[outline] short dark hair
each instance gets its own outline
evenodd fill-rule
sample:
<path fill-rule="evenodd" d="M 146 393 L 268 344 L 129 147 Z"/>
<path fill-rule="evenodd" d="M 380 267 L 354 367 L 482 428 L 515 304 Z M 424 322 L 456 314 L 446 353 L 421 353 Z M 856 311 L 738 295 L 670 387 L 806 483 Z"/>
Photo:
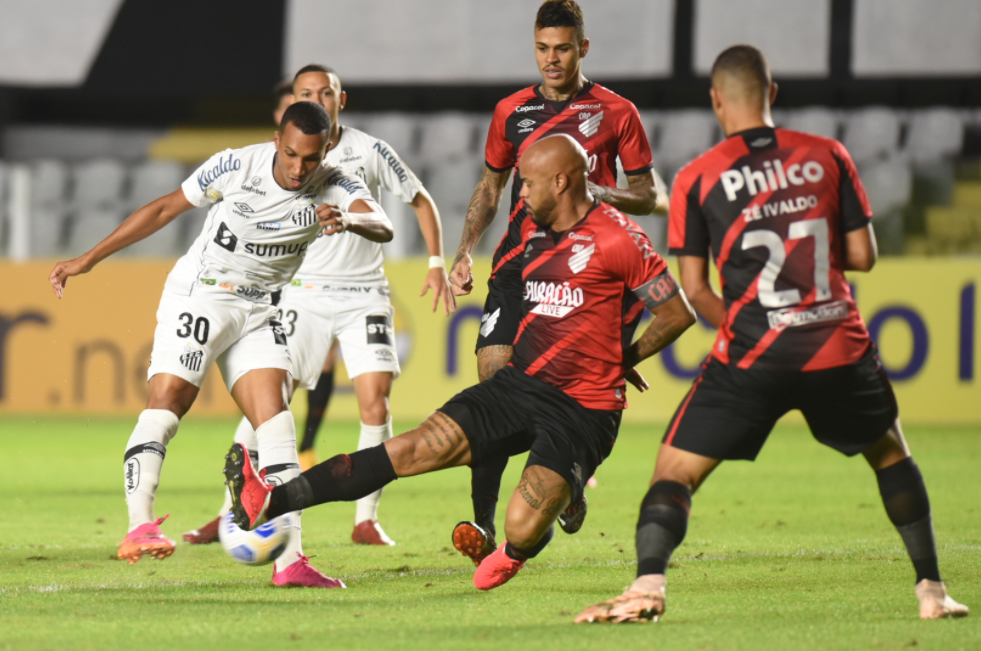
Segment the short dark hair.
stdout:
<path fill-rule="evenodd" d="M 327 111 L 319 104 L 307 101 L 294 102 L 284 112 L 280 125 L 280 134 L 284 131 L 286 126 L 292 122 L 304 135 L 329 134 L 332 126 L 330 117 Z"/>
<path fill-rule="evenodd" d="M 575 0 L 546 0 L 540 7 L 537 13 L 535 25 L 536 30 L 552 27 L 575 27 L 577 39 L 581 44 L 585 39 L 585 27 L 583 13 L 580 7 Z"/>
<path fill-rule="evenodd" d="M 341 78 L 333 68 L 320 64 L 313 63 L 304 66 L 296 72 L 293 78 L 293 84 L 302 75 L 307 73 L 316 72 L 324 73 L 324 74 L 337 76 L 339 80 Z"/>
<path fill-rule="evenodd" d="M 284 96 L 293 94 L 293 84 L 292 80 L 283 80 L 274 87 L 274 98 L 278 101 Z"/>
<path fill-rule="evenodd" d="M 745 93 L 765 95 L 772 82 L 771 74 L 767 60 L 761 51 L 752 45 L 735 45 L 728 48 L 718 55 L 712 67 L 711 75 L 714 82 L 716 74 L 724 74 L 733 78 L 742 88 Z"/>

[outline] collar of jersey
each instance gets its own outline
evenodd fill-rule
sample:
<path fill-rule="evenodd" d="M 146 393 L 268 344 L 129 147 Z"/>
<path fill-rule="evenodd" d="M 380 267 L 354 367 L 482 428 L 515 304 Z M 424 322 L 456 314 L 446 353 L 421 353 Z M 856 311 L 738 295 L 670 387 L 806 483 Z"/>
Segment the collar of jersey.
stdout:
<path fill-rule="evenodd" d="M 577 100 L 592 90 L 595 84 L 594 82 L 588 80 L 580 92 L 564 101 L 553 101 L 546 98 L 541 92 L 540 88 L 541 84 L 537 84 L 533 87 L 535 95 L 540 99 L 548 103 L 552 106 L 556 113 L 560 113 L 571 103 Z"/>

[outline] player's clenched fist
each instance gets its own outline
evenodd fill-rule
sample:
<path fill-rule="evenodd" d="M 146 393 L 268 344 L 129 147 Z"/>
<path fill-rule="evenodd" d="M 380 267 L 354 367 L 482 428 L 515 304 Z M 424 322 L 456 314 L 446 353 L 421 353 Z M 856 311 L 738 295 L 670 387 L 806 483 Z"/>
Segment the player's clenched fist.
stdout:
<path fill-rule="evenodd" d="M 449 278 L 455 295 L 467 295 L 472 291 L 473 285 L 473 280 L 472 271 L 473 261 L 471 257 L 468 253 L 464 252 L 459 256 L 450 272 Z"/>
<path fill-rule="evenodd" d="M 49 280 L 57 297 L 62 299 L 64 290 L 67 283 L 67 278 L 85 273 L 91 270 L 92 265 L 88 264 L 80 258 L 57 263 L 49 276 Z"/>
<path fill-rule="evenodd" d="M 336 206 L 328 204 L 321 204 L 315 209 L 321 226 L 325 235 L 331 235 L 346 231 L 350 223 L 350 219 L 348 214 L 343 212 Z"/>

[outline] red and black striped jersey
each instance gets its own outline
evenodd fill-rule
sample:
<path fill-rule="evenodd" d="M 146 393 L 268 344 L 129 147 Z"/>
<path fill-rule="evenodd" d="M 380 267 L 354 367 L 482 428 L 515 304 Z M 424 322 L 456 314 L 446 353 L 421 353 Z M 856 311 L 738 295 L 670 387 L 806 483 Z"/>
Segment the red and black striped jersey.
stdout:
<path fill-rule="evenodd" d="M 813 371 L 856 362 L 869 346 L 869 336 L 844 275 L 844 234 L 868 226 L 872 212 L 854 164 L 845 148 L 835 140 L 788 130 L 760 127 L 732 135 L 682 169 L 673 183 L 669 221 L 669 249 L 671 254 L 708 257 L 710 250 L 719 271 L 727 313 L 711 354 L 724 363 L 733 363 L 742 368 L 777 368 Z"/>
<path fill-rule="evenodd" d="M 591 81 L 573 98 L 564 102 L 555 102 L 545 99 L 537 85 L 521 90 L 498 103 L 488 134 L 486 146 L 486 166 L 499 173 L 520 165 L 521 155 L 532 143 L 546 136 L 564 134 L 572 137 L 586 149 L 589 162 L 589 180 L 601 186 L 617 187 L 616 160 L 619 155 L 626 175 L 646 173 L 652 166 L 651 150 L 636 108 L 630 101 Z M 521 225 L 526 220 L 526 212 L 520 198 L 521 182 L 516 173 L 512 186 L 509 229 L 494 253 L 492 278 L 502 271 L 519 274 L 522 239 Z"/>
<path fill-rule="evenodd" d="M 597 202 L 580 222 L 566 231 L 556 232 L 545 227 L 525 230 L 522 276 L 524 284 L 522 318 L 515 341 L 511 364 L 522 371 L 557 387 L 588 408 L 609 410 L 622 409 L 626 407 L 623 362 L 624 349 L 630 345 L 645 305 L 633 292 L 668 271 L 665 262 L 654 250 L 648 238 L 637 224 L 608 204 Z"/>

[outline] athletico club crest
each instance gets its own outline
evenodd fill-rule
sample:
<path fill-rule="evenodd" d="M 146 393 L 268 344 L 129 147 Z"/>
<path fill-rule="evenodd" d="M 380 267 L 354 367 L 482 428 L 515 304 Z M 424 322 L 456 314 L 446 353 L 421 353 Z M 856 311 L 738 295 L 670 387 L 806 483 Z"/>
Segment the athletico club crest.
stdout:
<path fill-rule="evenodd" d="M 579 130 L 587 137 L 591 137 L 597 133 L 605 112 L 600 110 L 600 112 L 583 120 L 579 126 Z M 580 114 L 581 116 L 585 114 Z"/>

